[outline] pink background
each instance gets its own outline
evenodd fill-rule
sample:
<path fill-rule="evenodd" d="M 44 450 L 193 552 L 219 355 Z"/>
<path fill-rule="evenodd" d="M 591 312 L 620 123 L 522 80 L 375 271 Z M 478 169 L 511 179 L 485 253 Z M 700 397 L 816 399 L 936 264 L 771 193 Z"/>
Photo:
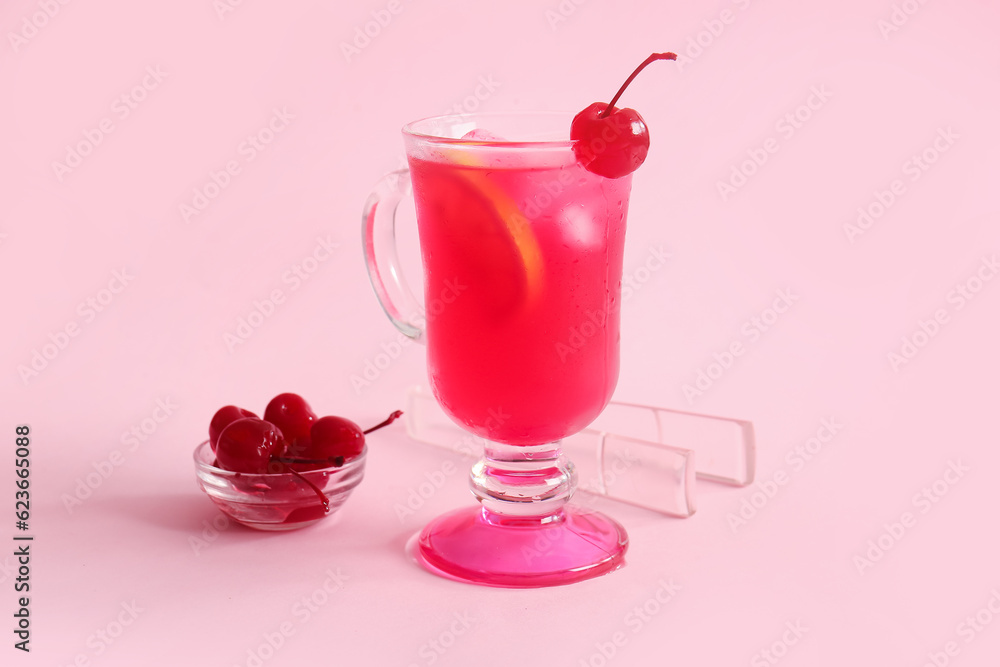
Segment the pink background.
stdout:
<path fill-rule="evenodd" d="M 0 443 L 5 443 L 2 540 L 13 536 L 14 425 L 32 427 L 32 653 L 15 652 L 9 628 L 2 651 L 21 665 L 250 664 L 267 636 L 290 630 L 262 664 L 495 665 L 767 665 L 922 664 L 989 665 L 1000 655 L 1000 542 L 996 523 L 999 281 L 990 267 L 1000 249 L 996 181 L 1000 9 L 992 2 L 572 2 L 243 2 L 221 15 L 211 1 L 165 3 L 12 1 L 0 5 L 0 280 L 7 285 L 0 352 Z M 609 97 L 638 61 L 661 49 L 684 54 L 680 64 L 656 63 L 636 81 L 621 102 L 641 111 L 651 129 L 653 149 L 634 179 L 625 268 L 637 287 L 623 309 L 623 364 L 616 399 L 752 419 L 758 431 L 758 488 L 699 485 L 699 513 L 684 521 L 609 502 L 597 503 L 624 523 L 632 540 L 626 569 L 570 587 L 523 591 L 479 588 L 436 579 L 405 560 L 403 544 L 430 516 L 473 500 L 443 453 L 409 440 L 400 426 L 372 435 L 367 478 L 337 518 L 289 535 L 207 527 L 220 515 L 195 485 L 191 455 L 216 407 L 232 402 L 259 411 L 276 392 L 299 391 L 318 409 L 370 425 L 401 406 L 407 386 L 426 380 L 422 348 L 406 345 L 368 386 L 351 383 L 398 339 L 370 291 L 359 248 L 360 207 L 377 178 L 400 164 L 402 123 L 451 109 L 574 110 Z M 230 351 L 224 336 L 277 288 L 285 299 L 247 340 Z M 181 211 L 231 160 L 239 170 L 203 211 L 186 221 Z M 15 603 L 12 547 L 1 548 L 0 605 L 8 629 Z M 319 237 L 339 245 L 298 288 L 286 273 L 313 253 Z M 796 454 L 830 417 L 844 426 L 808 462 Z M 428 476 L 446 480 L 410 517 L 395 512 Z M 240 145 L 272 122 L 276 109 L 292 116 L 254 156 Z M 763 330 L 751 318 L 764 316 L 781 289 L 794 295 L 793 305 Z M 68 173 L 53 166 L 81 143 L 88 154 Z M 341 48 L 367 26 L 376 35 L 348 58 Z M 865 230 L 848 234 L 861 207 L 881 215 Z M 716 376 L 699 396 L 683 391 L 702 371 Z M 737 340 L 746 351 L 723 370 L 716 360 Z M 672 254 L 660 270 L 641 270 L 653 249 Z M 52 357 L 35 376 L 20 373 L 45 348 Z M 119 464 L 92 489 L 85 480 L 114 457 Z M 323 583 L 339 571 L 343 587 L 326 596 Z M 666 603 L 661 581 L 681 587 Z M 324 600 L 306 615 L 303 596 Z M 79 304 L 104 298 L 100 313 Z M 124 435 L 146 423 L 142 441 Z"/>

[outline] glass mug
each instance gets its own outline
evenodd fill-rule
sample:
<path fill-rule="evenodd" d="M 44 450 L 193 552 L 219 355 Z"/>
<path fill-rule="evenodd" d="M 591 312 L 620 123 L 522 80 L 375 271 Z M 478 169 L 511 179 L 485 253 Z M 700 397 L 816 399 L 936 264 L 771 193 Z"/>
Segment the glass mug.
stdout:
<path fill-rule="evenodd" d="M 471 470 L 471 488 L 481 505 L 454 511 L 432 521 L 411 543 L 411 552 L 427 569 L 450 578 L 488 585 L 530 587 L 572 583 L 621 568 L 628 541 L 623 527 L 605 515 L 566 504 L 575 486 L 574 466 L 560 453 L 560 439 L 583 430 L 609 403 L 619 375 L 619 324 L 623 250 L 631 175 L 613 180 L 591 173 L 578 162 L 568 135 L 573 114 L 472 114 L 435 117 L 407 124 L 402 131 L 409 168 L 386 175 L 366 203 L 363 215 L 364 253 L 371 283 L 385 312 L 402 333 L 427 344 L 429 383 L 436 398 L 450 419 L 485 441 L 484 456 Z M 395 247 L 395 212 L 401 199 L 413 192 L 424 275 L 424 306 L 420 306 L 402 277 Z"/>

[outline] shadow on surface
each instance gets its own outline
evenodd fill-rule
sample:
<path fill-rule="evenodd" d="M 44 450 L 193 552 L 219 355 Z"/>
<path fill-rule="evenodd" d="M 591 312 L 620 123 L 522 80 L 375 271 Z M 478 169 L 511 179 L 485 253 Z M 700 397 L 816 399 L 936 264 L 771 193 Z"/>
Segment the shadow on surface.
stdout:
<path fill-rule="evenodd" d="M 119 498 L 113 505 L 113 510 L 131 519 L 169 530 L 192 534 L 199 534 L 210 526 L 221 531 L 231 531 L 246 534 L 267 534 L 243 526 L 225 516 L 204 494 L 193 493 L 147 495 L 123 499 Z"/>

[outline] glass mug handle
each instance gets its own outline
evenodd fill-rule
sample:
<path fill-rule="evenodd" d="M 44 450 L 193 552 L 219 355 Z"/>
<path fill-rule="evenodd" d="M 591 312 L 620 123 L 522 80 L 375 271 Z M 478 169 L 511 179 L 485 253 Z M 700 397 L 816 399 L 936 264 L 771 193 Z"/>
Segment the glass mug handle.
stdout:
<path fill-rule="evenodd" d="M 409 169 L 403 169 L 388 173 L 378 182 L 365 204 L 362 217 L 363 248 L 367 270 L 372 286 L 385 313 L 396 327 L 405 335 L 421 343 L 425 343 L 424 330 L 418 322 L 425 322 L 423 308 L 403 277 L 396 247 L 396 216 L 399 204 L 412 190 Z M 410 318 L 404 312 L 413 314 Z"/>

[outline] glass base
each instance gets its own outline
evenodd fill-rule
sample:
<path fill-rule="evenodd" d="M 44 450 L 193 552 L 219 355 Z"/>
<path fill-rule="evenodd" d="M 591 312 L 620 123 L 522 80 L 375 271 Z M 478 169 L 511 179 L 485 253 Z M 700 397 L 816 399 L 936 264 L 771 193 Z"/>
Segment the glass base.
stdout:
<path fill-rule="evenodd" d="M 602 514 L 567 505 L 551 517 L 511 517 L 494 514 L 479 505 L 450 512 L 432 521 L 409 543 L 410 554 L 429 571 L 450 579 L 488 586 L 526 588 L 569 584 L 606 574 L 623 566 L 629 539 L 622 525 Z"/>

